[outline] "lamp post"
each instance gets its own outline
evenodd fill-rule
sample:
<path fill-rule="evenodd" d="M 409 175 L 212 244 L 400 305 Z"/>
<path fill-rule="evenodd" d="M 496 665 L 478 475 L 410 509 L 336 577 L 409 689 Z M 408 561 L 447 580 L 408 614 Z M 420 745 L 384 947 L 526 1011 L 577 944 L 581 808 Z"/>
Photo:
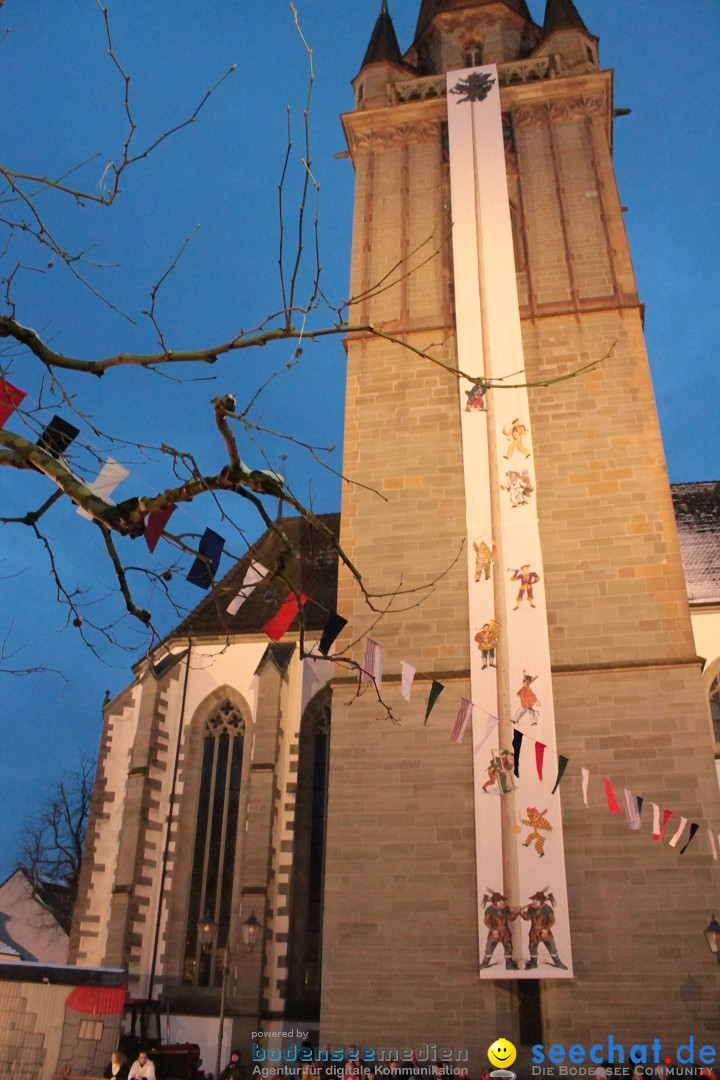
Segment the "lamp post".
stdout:
<path fill-rule="evenodd" d="M 704 932 L 708 945 L 719 964 L 720 962 L 720 924 L 713 913 L 710 922 Z"/>
<path fill-rule="evenodd" d="M 215 1080 L 219 1078 L 222 1060 L 222 1053 L 224 1029 L 226 995 L 230 956 L 227 943 L 222 949 L 221 960 L 221 991 L 218 1038 L 216 1064 L 215 1071 Z M 254 947 L 261 924 L 252 911 L 251 913 L 241 924 L 242 937 L 245 948 L 241 955 L 248 955 Z M 213 931 L 216 929 L 213 923 Z"/>

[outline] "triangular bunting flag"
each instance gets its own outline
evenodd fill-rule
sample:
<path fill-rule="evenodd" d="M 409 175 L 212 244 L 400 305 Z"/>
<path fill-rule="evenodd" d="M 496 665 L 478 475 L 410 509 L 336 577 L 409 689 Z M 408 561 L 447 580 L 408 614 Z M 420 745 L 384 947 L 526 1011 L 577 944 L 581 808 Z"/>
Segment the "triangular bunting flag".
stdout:
<path fill-rule="evenodd" d="M 708 834 L 714 860 L 718 860 L 718 851 L 717 844 L 714 832 L 708 828 Z"/>
<path fill-rule="evenodd" d="M 680 823 L 675 833 L 669 842 L 669 846 L 674 847 L 676 846 L 684 829 L 688 819 L 685 817 L 681 817 Z"/>
<path fill-rule="evenodd" d="M 249 597 L 259 583 L 269 572 L 266 568 L 256 561 L 252 561 L 245 574 L 242 587 L 226 609 L 229 614 L 234 616 L 243 604 Z"/>
<path fill-rule="evenodd" d="M 325 624 L 319 645 L 319 650 L 323 656 L 327 656 L 333 644 L 340 633 L 347 623 L 347 620 L 342 617 L 336 612 L 331 612 Z"/>
<path fill-rule="evenodd" d="M 426 710 L 424 724 L 427 724 L 430 714 L 436 703 L 438 698 L 444 689 L 444 685 L 433 679 L 430 690 Z"/>
<path fill-rule="evenodd" d="M 497 717 L 490 715 L 488 715 L 484 734 L 481 740 L 474 748 L 474 752 L 478 752 L 487 740 L 490 734 L 495 728 L 499 722 Z"/>
<path fill-rule="evenodd" d="M 672 811 L 668 810 L 664 810 L 662 823 L 660 820 L 660 809 L 657 805 L 653 803 L 653 841 L 660 841 L 667 823 L 669 819 L 672 815 Z"/>
<path fill-rule="evenodd" d="M 290 593 L 286 598 L 274 617 L 262 627 L 263 632 L 274 641 L 279 641 L 289 629 L 299 610 L 298 600 L 294 593 Z M 300 594 L 300 600 L 303 606 L 308 599 L 306 595 Z"/>
<path fill-rule="evenodd" d="M 639 818 L 642 814 L 643 804 L 644 800 L 642 796 L 637 796 L 636 800 L 637 804 L 638 814 Z"/>
<path fill-rule="evenodd" d="M 199 543 L 199 556 L 195 559 L 187 576 L 187 580 L 202 589 L 210 589 L 213 584 L 220 561 L 225 542 L 224 538 L 207 527 Z"/>
<path fill-rule="evenodd" d="M 679 855 L 684 855 L 685 852 L 694 838 L 698 831 L 700 827 L 698 823 L 693 822 L 690 826 L 689 834 L 688 839 L 681 850 Z"/>
<path fill-rule="evenodd" d="M 641 824 L 637 804 L 634 796 L 630 789 L 625 788 L 624 792 L 625 810 L 628 826 L 632 830 L 639 830 Z"/>
<path fill-rule="evenodd" d="M 109 497 L 113 490 L 131 473 L 125 467 L 109 457 L 103 466 L 95 481 L 89 485 L 90 490 L 98 497 L 111 505 L 115 505 Z M 77 508 L 77 513 L 88 520 L 92 520 L 92 515 L 81 507 Z"/>
<path fill-rule="evenodd" d="M 401 692 L 403 697 L 406 701 L 410 700 L 412 684 L 417 670 L 409 663 L 404 660 L 401 665 Z"/>
<path fill-rule="evenodd" d="M 143 535 L 149 551 L 153 553 L 166 526 L 170 518 L 176 509 L 176 504 L 171 504 L 161 510 L 153 511 L 149 514 Z"/>
<path fill-rule="evenodd" d="M 536 741 L 535 748 L 536 766 L 539 780 L 542 781 L 543 777 L 543 771 L 544 753 L 547 745 Z"/>
<path fill-rule="evenodd" d="M 59 416 L 55 415 L 43 431 L 37 441 L 37 446 L 55 458 L 62 456 L 79 433 L 79 429 L 69 423 Z"/>
<path fill-rule="evenodd" d="M 26 392 L 14 386 L 8 382 L 0 374 L 0 428 L 2 428 L 9 417 L 17 408 L 22 401 L 26 397 Z"/>
<path fill-rule="evenodd" d="M 382 686 L 382 650 L 380 645 L 369 637 L 366 642 L 366 648 L 363 669 L 361 672 L 361 682 L 367 685 L 374 684 L 379 691 Z"/>
<path fill-rule="evenodd" d="M 588 797 L 589 771 L 585 767 L 581 767 L 582 779 L 582 790 L 584 805 L 588 808 Z"/>
<path fill-rule="evenodd" d="M 551 793 L 554 794 L 561 782 L 567 767 L 569 760 L 565 755 L 558 755 L 558 770 L 556 780 Z"/>
<path fill-rule="evenodd" d="M 607 779 L 603 778 L 606 793 L 606 797 L 609 810 L 614 813 L 620 814 L 621 810 L 619 806 L 613 790 L 611 782 Z"/>
<path fill-rule="evenodd" d="M 458 743 L 462 740 L 469 721 L 472 715 L 472 703 L 466 699 L 462 698 L 455 723 L 450 734 L 450 741 Z"/>
<path fill-rule="evenodd" d="M 515 728 L 513 734 L 514 771 L 514 775 L 518 778 L 520 777 L 519 766 L 520 768 L 520 756 L 524 734 Z"/>

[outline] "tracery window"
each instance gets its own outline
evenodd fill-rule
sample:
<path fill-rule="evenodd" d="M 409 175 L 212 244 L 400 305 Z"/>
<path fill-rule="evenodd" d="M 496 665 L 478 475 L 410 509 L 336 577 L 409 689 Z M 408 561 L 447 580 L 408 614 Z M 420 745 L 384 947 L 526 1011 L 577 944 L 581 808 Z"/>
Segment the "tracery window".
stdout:
<path fill-rule="evenodd" d="M 211 987 L 220 984 L 221 974 L 216 954 L 227 944 L 229 931 L 245 726 L 245 721 L 239 709 L 226 698 L 211 714 L 205 722 L 200 788 L 186 935 L 186 945 L 183 981 L 197 986 Z M 218 928 L 213 949 L 203 949 L 199 940 L 197 926 L 201 918 L 212 920 Z"/>
<path fill-rule="evenodd" d="M 482 43 L 474 41 L 467 44 L 464 49 L 464 61 L 465 67 L 474 67 L 482 65 L 483 49 Z"/>
<path fill-rule="evenodd" d="M 709 700 L 715 740 L 720 742 L 720 674 L 714 678 L 710 688 Z"/>

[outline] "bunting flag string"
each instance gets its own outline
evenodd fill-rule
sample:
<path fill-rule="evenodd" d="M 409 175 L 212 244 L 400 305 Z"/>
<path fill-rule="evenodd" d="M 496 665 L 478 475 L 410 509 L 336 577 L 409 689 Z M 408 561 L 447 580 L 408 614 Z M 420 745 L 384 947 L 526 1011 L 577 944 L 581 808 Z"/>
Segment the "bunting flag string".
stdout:
<path fill-rule="evenodd" d="M 406 701 L 410 700 L 412 684 L 417 670 L 408 662 L 402 660 L 401 669 L 401 692 L 403 697 Z"/>
<path fill-rule="evenodd" d="M 444 689 L 444 685 L 437 680 L 433 680 L 430 690 L 426 710 L 424 724 L 426 725 L 430 715 L 440 695 Z"/>
<path fill-rule="evenodd" d="M 226 609 L 227 613 L 233 616 L 237 613 L 244 602 L 248 599 L 259 583 L 270 572 L 261 564 L 253 560 L 247 569 L 244 577 L 242 586 L 237 594 Z"/>
<path fill-rule="evenodd" d="M 542 781 L 543 777 L 543 764 L 546 745 L 536 740 L 535 745 L 536 768 L 539 780 Z"/>
<path fill-rule="evenodd" d="M 187 580 L 202 589 L 210 589 L 216 576 L 225 542 L 224 538 L 207 527 L 199 543 L 199 556 L 195 559 L 187 576 Z"/>
<path fill-rule="evenodd" d="M 688 819 L 684 816 L 680 818 L 680 823 L 675 833 L 669 842 L 669 846 L 674 848 L 677 844 L 684 829 Z"/>
<path fill-rule="evenodd" d="M 125 467 L 112 458 L 108 457 L 95 481 L 88 486 L 95 495 L 111 505 L 115 505 L 110 498 L 111 492 L 131 473 Z M 92 515 L 82 507 L 77 507 L 77 513 L 88 520 L 92 520 Z"/>
<path fill-rule="evenodd" d="M 524 734 L 516 728 L 513 733 L 514 775 L 518 778 L 520 777 L 520 773 L 519 769 L 520 765 L 520 757 Z"/>
<path fill-rule="evenodd" d="M 170 518 L 176 509 L 176 504 L 173 503 L 162 510 L 153 511 L 149 514 L 143 535 L 150 553 L 153 553 L 166 526 Z"/>
<path fill-rule="evenodd" d="M 60 458 L 79 434 L 81 430 L 55 414 L 37 440 L 36 445 L 41 449 L 55 458 Z"/>
<path fill-rule="evenodd" d="M 319 646 L 319 650 L 323 656 L 327 656 L 334 642 L 347 623 L 347 620 L 342 617 L 336 612 L 332 611 L 324 626 Z"/>
<path fill-rule="evenodd" d="M 603 778 L 603 783 L 605 787 L 606 797 L 609 810 L 614 813 L 620 814 L 621 810 L 614 793 L 614 791 L 610 780 Z"/>
<path fill-rule="evenodd" d="M 361 674 L 361 683 L 368 685 L 374 683 L 379 691 L 382 686 L 382 650 L 379 644 L 369 637 L 366 642 L 365 660 Z"/>
<path fill-rule="evenodd" d="M 26 396 L 26 392 L 12 385 L 0 374 L 0 428 L 2 428 L 7 420 L 18 407 Z"/>
<path fill-rule="evenodd" d="M 472 703 L 468 700 L 462 697 L 455 722 L 450 734 L 450 741 L 457 743 L 461 742 L 464 736 L 469 721 L 472 715 Z"/>
<path fill-rule="evenodd" d="M 689 834 L 688 839 L 680 851 L 680 855 L 684 855 L 691 842 L 692 842 L 700 827 L 698 823 L 693 822 L 690 826 Z"/>
<path fill-rule="evenodd" d="M 570 759 L 563 755 L 558 755 L 558 770 L 556 779 L 551 793 L 554 794 L 562 780 Z"/>
<path fill-rule="evenodd" d="M 262 627 L 263 632 L 274 641 L 279 641 L 288 630 L 299 611 L 298 599 L 294 593 L 289 593 L 275 616 Z M 303 606 L 308 598 L 305 594 L 300 594 L 300 600 Z"/>

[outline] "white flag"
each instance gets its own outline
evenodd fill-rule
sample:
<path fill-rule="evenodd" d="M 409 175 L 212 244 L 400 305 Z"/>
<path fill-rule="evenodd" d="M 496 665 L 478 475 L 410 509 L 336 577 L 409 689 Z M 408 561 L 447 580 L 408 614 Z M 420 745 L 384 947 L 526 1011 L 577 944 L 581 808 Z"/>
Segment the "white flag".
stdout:
<path fill-rule="evenodd" d="M 684 829 L 688 819 L 685 817 L 681 817 L 680 823 L 677 829 L 675 834 L 669 842 L 670 846 L 675 847 L 677 844 Z"/>
<path fill-rule="evenodd" d="M 112 458 L 108 458 L 94 482 L 88 486 L 96 496 L 111 505 L 115 505 L 113 501 L 109 496 L 114 490 L 131 472 Z M 92 514 L 78 506 L 77 513 L 88 520 L 92 520 Z"/>
<path fill-rule="evenodd" d="M 635 797 L 630 789 L 624 788 L 625 811 L 628 822 L 628 827 L 632 830 L 639 830 L 641 826 L 641 821 Z"/>
<path fill-rule="evenodd" d="M 716 861 L 718 858 L 718 852 L 716 840 L 715 836 L 712 830 L 708 829 L 708 833 L 713 854 L 713 857 Z"/>
<path fill-rule="evenodd" d="M 235 615 L 242 605 L 252 593 L 260 581 L 270 572 L 258 562 L 253 561 L 247 570 L 243 581 L 243 585 L 238 593 L 228 606 L 226 610 L 231 615 Z"/>
<path fill-rule="evenodd" d="M 588 807 L 588 801 L 587 797 L 588 793 L 589 771 L 585 768 L 581 766 L 582 778 L 582 786 L 583 800 L 586 807 Z"/>
<path fill-rule="evenodd" d="M 490 734 L 498 724 L 498 718 L 492 715 L 488 715 L 485 732 L 481 740 L 474 748 L 475 752 L 479 751 L 488 738 Z"/>
<path fill-rule="evenodd" d="M 411 689 L 416 670 L 410 663 L 403 661 L 401 665 L 401 669 L 402 687 L 401 692 L 403 697 L 406 701 L 410 701 Z"/>

